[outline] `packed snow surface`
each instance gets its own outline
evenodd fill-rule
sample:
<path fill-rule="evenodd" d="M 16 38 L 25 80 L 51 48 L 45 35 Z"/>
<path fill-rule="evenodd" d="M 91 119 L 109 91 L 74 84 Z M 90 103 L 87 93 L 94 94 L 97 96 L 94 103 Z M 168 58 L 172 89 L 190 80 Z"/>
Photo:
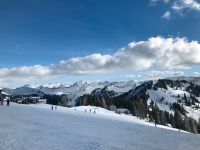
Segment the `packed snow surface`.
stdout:
<path fill-rule="evenodd" d="M 90 106 L 84 106 L 73 108 L 56 107 L 58 109 L 51 110 L 51 105 L 20 105 L 12 103 L 10 107 L 4 106 L 0 106 L 0 150 L 74 150 L 199 150 L 200 146 L 200 136 L 193 134 L 164 129 L 158 127 L 156 128 L 151 124 L 135 118 L 131 116 L 119 115 L 104 109 Z"/>

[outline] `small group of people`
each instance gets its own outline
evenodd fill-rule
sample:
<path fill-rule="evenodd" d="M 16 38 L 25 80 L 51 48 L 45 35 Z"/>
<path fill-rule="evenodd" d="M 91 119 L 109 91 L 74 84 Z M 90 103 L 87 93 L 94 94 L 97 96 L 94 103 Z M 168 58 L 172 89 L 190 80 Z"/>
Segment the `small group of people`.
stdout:
<path fill-rule="evenodd" d="M 55 106 L 51 106 L 51 109 L 54 110 L 55 109 L 56 111 L 57 107 L 58 106 L 53 107 Z"/>
<path fill-rule="evenodd" d="M 86 108 L 85 110 L 85 114 L 87 112 Z M 96 113 L 95 109 L 94 111 L 94 115 Z M 91 112 L 92 112 L 91 108 L 90 111 Z"/>
<path fill-rule="evenodd" d="M 4 103 L 4 99 L 2 95 L 2 90 L 0 90 L 0 101 L 2 106 Z M 7 106 L 11 105 L 10 104 L 10 99 L 5 100 L 7 101 Z"/>
<path fill-rule="evenodd" d="M 7 106 L 11 105 L 10 104 L 10 100 L 7 100 Z M 4 100 L 1 100 L 1 105 L 5 104 L 4 103 Z"/>

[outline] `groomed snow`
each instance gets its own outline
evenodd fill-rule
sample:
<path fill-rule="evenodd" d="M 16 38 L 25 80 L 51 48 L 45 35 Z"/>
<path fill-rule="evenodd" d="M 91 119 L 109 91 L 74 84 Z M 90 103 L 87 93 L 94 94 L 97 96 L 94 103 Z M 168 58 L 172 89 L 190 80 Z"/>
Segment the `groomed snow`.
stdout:
<path fill-rule="evenodd" d="M 82 115 L 85 116 L 91 117 L 100 118 L 111 120 L 116 120 L 125 122 L 134 123 L 150 126 L 153 126 L 154 128 L 155 124 L 154 123 L 150 123 L 150 122 L 143 120 L 131 115 L 119 114 L 116 113 L 112 111 L 110 111 L 106 109 L 94 106 L 81 106 L 69 108 L 65 107 L 58 106 L 54 106 L 54 111 L 59 112 L 65 113 L 82 116 Z M 33 107 L 41 109 L 46 109 L 48 110 L 52 108 L 50 107 L 54 105 L 44 104 L 30 104 L 28 105 L 24 105 L 27 106 Z M 178 129 L 173 128 L 161 125 L 157 125 L 157 127 L 166 129 L 171 130 L 179 131 L 178 130 Z M 55 108 L 55 107 L 57 107 L 56 111 Z M 185 131 L 180 131 L 183 132 L 187 132 Z"/>
<path fill-rule="evenodd" d="M 51 106 L 46 104 L 34 105 L 20 105 L 12 103 L 10 107 L 4 106 L 0 106 L 0 150 L 69 150 L 142 150 L 198 150 L 200 146 L 200 136 L 188 133 L 178 132 L 177 130 L 173 131 L 171 130 L 153 127 L 153 124 L 138 119 L 131 116 L 119 115 L 104 109 L 90 106 L 84 106 L 72 108 L 57 107 L 57 110 L 51 110 Z"/>

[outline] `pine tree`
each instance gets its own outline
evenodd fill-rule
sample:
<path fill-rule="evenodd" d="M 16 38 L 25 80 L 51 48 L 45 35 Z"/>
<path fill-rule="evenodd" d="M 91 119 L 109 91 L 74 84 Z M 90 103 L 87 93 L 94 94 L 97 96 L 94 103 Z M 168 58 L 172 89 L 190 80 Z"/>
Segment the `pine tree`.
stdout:
<path fill-rule="evenodd" d="M 197 128 L 197 132 L 200 133 L 200 118 L 198 119 Z"/>
<path fill-rule="evenodd" d="M 191 132 L 195 134 L 197 133 L 197 128 L 196 121 L 192 118 L 190 116 L 189 121 L 189 123 L 191 128 Z"/>
<path fill-rule="evenodd" d="M 165 119 L 166 117 L 166 122 L 170 124 L 170 116 L 169 112 L 165 111 L 164 110 Z"/>
<path fill-rule="evenodd" d="M 183 129 L 184 127 L 184 125 L 181 113 L 177 110 L 175 110 L 174 117 L 175 123 L 175 127 L 179 129 Z"/>
<path fill-rule="evenodd" d="M 170 114 L 170 122 L 171 126 L 175 128 L 176 127 L 174 118 L 173 114 Z"/>
<path fill-rule="evenodd" d="M 166 125 L 167 122 L 165 116 L 164 112 L 161 110 L 159 112 L 160 122 L 162 125 Z"/>
<path fill-rule="evenodd" d="M 191 128 L 189 120 L 190 119 L 186 116 L 185 115 L 184 122 L 184 130 L 188 131 L 189 132 L 193 131 L 191 129 Z"/>
<path fill-rule="evenodd" d="M 152 114 L 156 124 L 160 124 L 162 122 L 160 120 L 159 109 L 156 103 L 155 104 L 155 105 L 152 111 Z"/>
<path fill-rule="evenodd" d="M 164 97 L 162 96 L 160 100 L 160 102 L 163 102 L 164 101 Z"/>
<path fill-rule="evenodd" d="M 185 103 L 187 106 L 191 106 L 191 104 L 190 99 L 187 99 L 185 92 L 184 94 L 184 98 L 183 98 L 185 102 Z"/>

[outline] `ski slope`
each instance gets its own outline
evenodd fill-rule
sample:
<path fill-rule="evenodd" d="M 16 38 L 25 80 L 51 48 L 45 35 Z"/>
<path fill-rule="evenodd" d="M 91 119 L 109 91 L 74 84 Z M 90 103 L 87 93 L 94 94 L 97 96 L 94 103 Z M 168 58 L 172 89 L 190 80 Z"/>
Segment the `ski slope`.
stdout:
<path fill-rule="evenodd" d="M 12 103 L 10 107 L 4 106 L 0 106 L 0 150 L 74 150 L 200 150 L 200 136 L 188 133 L 180 132 L 174 129 L 164 127 L 164 129 L 159 127 L 155 128 L 153 125 L 142 120 L 137 119 L 131 116 L 119 115 L 104 109 L 90 106 L 84 106 L 73 108 L 69 108 L 57 107 L 57 110 L 50 110 L 51 106 L 46 104 L 40 105 L 20 105 Z"/>

